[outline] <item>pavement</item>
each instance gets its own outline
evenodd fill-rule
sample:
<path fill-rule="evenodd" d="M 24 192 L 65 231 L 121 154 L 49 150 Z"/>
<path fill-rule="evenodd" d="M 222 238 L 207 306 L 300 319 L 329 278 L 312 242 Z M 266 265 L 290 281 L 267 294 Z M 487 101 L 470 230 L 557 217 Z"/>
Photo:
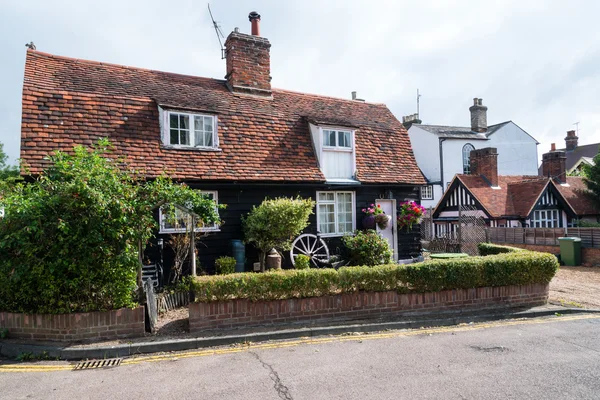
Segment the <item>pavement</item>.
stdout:
<path fill-rule="evenodd" d="M 117 368 L 74 371 L 73 364 L 61 361 L 55 362 L 17 363 L 5 361 L 0 363 L 0 397 L 8 399 L 63 399 L 68 398 L 103 399 L 135 399 L 142 398 L 179 399 L 431 399 L 597 399 L 600 395 L 600 314 L 572 314 L 515 320 L 505 320 L 421 329 L 396 330 L 378 333 L 360 333 L 249 344 L 150 356 L 126 357 Z"/>
<path fill-rule="evenodd" d="M 393 319 L 347 321 L 343 323 L 313 326 L 292 325 L 280 326 L 266 326 L 249 329 L 221 330 L 198 337 L 161 337 L 153 336 L 119 341 L 99 342 L 84 345 L 76 343 L 29 342 L 25 340 L 0 340 L 0 357 L 11 358 L 22 357 L 24 354 L 52 359 L 72 360 L 101 359 L 130 356 L 151 353 L 180 351 L 251 342 L 254 343 L 266 341 L 341 334 L 357 332 L 376 332 L 395 329 L 412 329 L 428 327 L 450 326 L 458 324 L 506 319 L 531 318 L 546 316 L 585 313 L 600 313 L 600 310 L 583 309 L 550 304 L 548 305 L 521 310 L 508 309 L 502 310 L 480 310 L 468 312 L 459 311 L 436 312 L 429 314 L 418 313 L 411 318 L 405 316 Z"/>

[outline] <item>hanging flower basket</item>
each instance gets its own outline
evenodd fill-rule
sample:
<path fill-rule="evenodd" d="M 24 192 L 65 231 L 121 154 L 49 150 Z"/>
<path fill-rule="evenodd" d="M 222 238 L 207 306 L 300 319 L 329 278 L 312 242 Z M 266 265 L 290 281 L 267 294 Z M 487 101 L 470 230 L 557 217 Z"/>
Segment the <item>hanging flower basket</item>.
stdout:
<path fill-rule="evenodd" d="M 375 216 L 375 221 L 379 229 L 383 230 L 387 228 L 388 227 L 391 220 L 391 216 L 384 214 L 379 214 Z"/>
<path fill-rule="evenodd" d="M 408 230 L 412 229 L 413 224 L 418 224 L 426 209 L 422 206 L 412 201 L 401 204 L 399 212 L 397 217 L 398 229 L 404 229 Z"/>
<path fill-rule="evenodd" d="M 367 229 L 367 230 L 371 229 L 375 229 L 376 224 L 375 217 L 374 215 L 368 215 L 363 218 L 362 223 L 363 229 Z"/>

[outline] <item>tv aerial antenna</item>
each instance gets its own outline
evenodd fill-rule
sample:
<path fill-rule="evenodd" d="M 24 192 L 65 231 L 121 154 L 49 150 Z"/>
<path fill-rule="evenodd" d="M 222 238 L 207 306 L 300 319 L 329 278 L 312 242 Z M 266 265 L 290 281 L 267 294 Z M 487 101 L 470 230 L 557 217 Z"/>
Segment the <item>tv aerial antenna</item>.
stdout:
<path fill-rule="evenodd" d="M 225 50 L 222 43 L 222 39 L 224 39 L 224 36 L 219 25 L 218 25 L 213 16 L 210 8 L 210 4 L 208 2 L 208 9 L 214 28 L 220 45 L 221 51 L 221 58 L 225 60 Z"/>

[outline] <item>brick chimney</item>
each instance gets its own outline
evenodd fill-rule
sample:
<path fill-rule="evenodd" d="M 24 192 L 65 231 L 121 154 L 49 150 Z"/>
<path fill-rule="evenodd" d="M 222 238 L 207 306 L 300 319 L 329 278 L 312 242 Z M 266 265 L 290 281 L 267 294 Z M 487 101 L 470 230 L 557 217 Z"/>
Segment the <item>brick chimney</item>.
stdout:
<path fill-rule="evenodd" d="M 421 124 L 422 122 L 419 117 L 419 115 L 415 113 L 415 114 L 410 115 L 406 116 L 403 116 L 402 121 L 403 126 L 408 130 L 413 124 Z"/>
<path fill-rule="evenodd" d="M 480 175 L 488 181 L 492 187 L 498 187 L 498 178 L 497 159 L 498 157 L 497 148 L 488 147 L 480 149 L 472 150 L 470 154 L 470 161 L 471 175 Z"/>
<path fill-rule="evenodd" d="M 578 145 L 578 137 L 576 134 L 575 130 L 571 130 L 567 132 L 567 136 L 565 137 L 566 149 L 568 151 L 576 150 L 575 149 Z"/>
<path fill-rule="evenodd" d="M 256 12 L 249 13 L 249 19 L 251 23 L 251 35 L 245 34 L 235 31 L 229 34 L 225 44 L 227 74 L 225 77 L 228 87 L 232 92 L 239 93 L 248 94 L 265 97 L 271 97 L 270 56 L 270 42 L 265 38 L 259 36 L 260 32 L 260 15 Z"/>
<path fill-rule="evenodd" d="M 474 98 L 474 103 L 469 109 L 471 116 L 471 129 L 475 132 L 482 133 L 487 131 L 487 107 L 482 105 L 482 98 Z"/>
<path fill-rule="evenodd" d="M 544 177 L 548 177 L 552 178 L 557 181 L 562 183 L 566 182 L 566 156 L 564 151 L 554 151 L 547 153 L 543 154 L 542 163 L 542 174 Z"/>

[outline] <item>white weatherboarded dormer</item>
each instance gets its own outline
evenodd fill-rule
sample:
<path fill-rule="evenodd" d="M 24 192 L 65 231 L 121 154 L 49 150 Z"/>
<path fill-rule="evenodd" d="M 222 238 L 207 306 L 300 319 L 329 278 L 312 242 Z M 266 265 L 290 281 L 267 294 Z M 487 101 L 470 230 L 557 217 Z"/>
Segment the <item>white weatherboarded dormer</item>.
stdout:
<path fill-rule="evenodd" d="M 355 131 L 353 128 L 309 123 L 310 130 L 318 162 L 321 170 L 325 176 L 327 182 L 338 183 L 349 183 L 356 182 L 356 150 Z"/>

